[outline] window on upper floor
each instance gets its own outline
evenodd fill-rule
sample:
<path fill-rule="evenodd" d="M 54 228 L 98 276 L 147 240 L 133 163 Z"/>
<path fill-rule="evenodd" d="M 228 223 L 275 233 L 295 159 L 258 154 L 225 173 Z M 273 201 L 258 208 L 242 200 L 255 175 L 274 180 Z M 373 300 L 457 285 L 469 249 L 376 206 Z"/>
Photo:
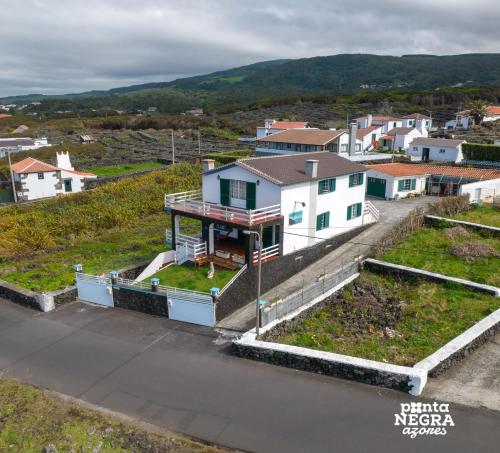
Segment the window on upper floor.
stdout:
<path fill-rule="evenodd" d="M 330 179 L 325 179 L 318 181 L 318 195 L 334 192 L 336 188 L 336 178 L 328 178 Z"/>
<path fill-rule="evenodd" d="M 364 178 L 364 174 L 362 173 L 357 173 L 349 176 L 349 187 L 353 187 L 362 185 L 363 183 Z"/>
<path fill-rule="evenodd" d="M 44 174 L 45 173 L 42 172 L 38 173 L 38 178 L 39 180 L 43 180 L 44 178 Z"/>
<path fill-rule="evenodd" d="M 244 181 L 234 180 L 230 180 L 230 192 L 231 198 L 236 199 L 246 200 L 247 196 L 246 189 L 248 184 Z"/>

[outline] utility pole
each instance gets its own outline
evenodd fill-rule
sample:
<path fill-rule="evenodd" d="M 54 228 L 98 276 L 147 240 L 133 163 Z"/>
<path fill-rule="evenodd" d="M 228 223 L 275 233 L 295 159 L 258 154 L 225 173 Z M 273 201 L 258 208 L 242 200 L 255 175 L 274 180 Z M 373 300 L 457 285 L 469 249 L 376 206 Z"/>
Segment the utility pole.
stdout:
<path fill-rule="evenodd" d="M 171 129 L 171 136 L 172 154 L 172 164 L 176 163 L 175 162 L 175 150 L 174 135 L 174 131 L 175 130 Z"/>
<path fill-rule="evenodd" d="M 199 128 L 198 131 L 198 153 L 201 157 L 201 132 Z"/>
<path fill-rule="evenodd" d="M 7 151 L 8 162 L 9 166 L 10 175 L 12 187 L 12 191 L 14 202 L 15 203 L 17 203 L 17 194 L 15 186 L 14 176 L 12 168 L 11 160 L 10 151 Z"/>

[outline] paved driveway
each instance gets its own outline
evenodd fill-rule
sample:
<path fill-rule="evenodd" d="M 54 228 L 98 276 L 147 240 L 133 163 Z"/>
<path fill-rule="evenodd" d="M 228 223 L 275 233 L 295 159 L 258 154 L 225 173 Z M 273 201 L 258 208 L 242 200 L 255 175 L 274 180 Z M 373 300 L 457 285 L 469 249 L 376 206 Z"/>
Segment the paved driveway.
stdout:
<path fill-rule="evenodd" d="M 118 309 L 107 309 L 74 302 L 46 315 L 0 300 L 0 367 L 4 372 L 46 388 L 67 394 L 148 422 L 228 446 L 257 452 L 406 452 L 498 452 L 500 413 L 458 406 L 450 407 L 456 425 L 446 437 L 410 439 L 402 436 L 399 427 L 394 427 L 394 413 L 399 412 L 400 402 L 416 401 L 406 394 L 347 381 L 235 358 L 227 353 L 228 344 L 221 340 L 214 330 Z"/>

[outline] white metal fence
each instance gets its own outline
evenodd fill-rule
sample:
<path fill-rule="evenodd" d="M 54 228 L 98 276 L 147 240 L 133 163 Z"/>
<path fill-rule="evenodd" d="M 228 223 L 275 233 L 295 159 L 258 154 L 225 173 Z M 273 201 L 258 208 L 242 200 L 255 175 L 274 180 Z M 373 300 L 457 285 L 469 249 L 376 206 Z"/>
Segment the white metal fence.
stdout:
<path fill-rule="evenodd" d="M 277 319 L 281 318 L 289 313 L 310 302 L 341 283 L 345 280 L 358 272 L 359 262 L 353 262 L 346 265 L 334 272 L 323 276 L 317 281 L 305 286 L 300 290 L 268 306 L 265 306 L 261 311 L 261 324 L 264 326 Z"/>
<path fill-rule="evenodd" d="M 272 257 L 280 255 L 279 254 L 279 244 L 275 244 L 266 248 L 263 248 L 261 252 L 261 259 L 263 262 Z M 258 264 L 258 254 L 259 254 L 258 250 L 253 252 L 253 264 Z"/>
<path fill-rule="evenodd" d="M 232 278 L 219 292 L 218 294 L 219 296 L 223 294 L 238 278 L 247 268 L 248 267 L 246 263 Z"/>

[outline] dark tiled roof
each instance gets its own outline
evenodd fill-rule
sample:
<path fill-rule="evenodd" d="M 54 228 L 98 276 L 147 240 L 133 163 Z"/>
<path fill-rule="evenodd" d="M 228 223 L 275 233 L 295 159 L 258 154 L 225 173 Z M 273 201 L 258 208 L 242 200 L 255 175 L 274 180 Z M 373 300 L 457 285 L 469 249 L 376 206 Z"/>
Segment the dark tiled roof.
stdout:
<path fill-rule="evenodd" d="M 409 145 L 420 145 L 442 147 L 456 147 L 465 142 L 465 140 L 457 140 L 441 138 L 436 138 L 416 137 Z"/>
<path fill-rule="evenodd" d="M 343 129 L 337 130 L 301 129 L 290 129 L 282 132 L 278 132 L 262 138 L 257 141 L 260 142 L 290 143 L 294 144 L 317 145 L 319 146 L 326 145 L 330 142 L 347 131 Z"/>
<path fill-rule="evenodd" d="M 414 113 L 403 117 L 403 119 L 431 119 L 430 117 L 419 113 Z"/>
<path fill-rule="evenodd" d="M 311 152 L 309 153 L 297 153 L 292 155 L 272 156 L 266 157 L 241 159 L 229 165 L 210 171 L 215 172 L 234 165 L 238 166 L 246 170 L 272 182 L 279 185 L 285 185 L 294 184 L 311 180 L 305 173 L 306 160 L 318 160 L 318 177 L 314 179 L 321 179 L 339 176 L 366 171 L 366 167 L 360 164 L 352 162 L 331 152 Z"/>
<path fill-rule="evenodd" d="M 0 148 L 6 147 L 27 146 L 34 146 L 35 142 L 31 139 L 25 138 L 21 138 L 17 139 L 1 139 L 0 142 Z"/>
<path fill-rule="evenodd" d="M 396 135 L 406 135 L 414 129 L 415 128 L 409 127 L 397 127 L 388 131 L 387 135 L 395 136 Z"/>

